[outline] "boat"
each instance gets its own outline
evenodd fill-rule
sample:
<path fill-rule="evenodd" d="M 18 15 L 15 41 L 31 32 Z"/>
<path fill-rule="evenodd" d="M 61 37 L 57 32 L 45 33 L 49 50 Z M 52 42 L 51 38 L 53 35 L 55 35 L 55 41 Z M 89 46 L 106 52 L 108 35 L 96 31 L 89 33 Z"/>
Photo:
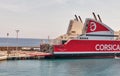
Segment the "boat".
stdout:
<path fill-rule="evenodd" d="M 115 40 L 115 37 L 118 37 L 118 35 L 114 35 L 114 29 L 113 31 L 110 27 L 103 23 L 99 15 L 98 16 L 99 20 L 98 21 L 96 17 L 95 14 L 94 15 L 95 19 L 90 18 L 86 18 L 85 22 L 83 27 L 82 34 L 81 34 L 78 36 L 72 39 L 70 39 L 66 41 L 63 41 L 65 42 L 60 44 L 54 45 L 56 44 L 51 45 L 50 48 L 48 46 L 48 50 L 50 50 L 51 55 L 44 56 L 47 58 L 115 58 L 115 53 L 118 56 L 120 56 L 120 42 L 119 40 Z"/>

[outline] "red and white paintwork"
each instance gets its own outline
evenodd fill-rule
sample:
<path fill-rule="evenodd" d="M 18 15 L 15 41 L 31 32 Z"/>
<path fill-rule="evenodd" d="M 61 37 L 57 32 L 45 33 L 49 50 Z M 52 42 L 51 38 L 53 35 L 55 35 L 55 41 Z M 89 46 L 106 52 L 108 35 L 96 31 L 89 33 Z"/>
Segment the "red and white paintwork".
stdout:
<path fill-rule="evenodd" d="M 54 45 L 54 54 L 73 54 L 82 53 L 80 54 L 85 53 L 120 53 L 120 41 L 108 40 L 71 40 L 65 44 L 61 45 Z"/>
<path fill-rule="evenodd" d="M 53 47 L 53 56 L 63 57 L 66 56 L 79 56 L 77 57 L 85 56 L 83 57 L 88 56 L 86 57 L 93 56 L 93 57 L 100 56 L 98 57 L 102 56 L 101 57 L 113 56 L 117 54 L 119 57 L 120 53 L 119 55 L 120 51 L 120 41 L 116 40 L 114 40 L 114 32 L 111 28 L 104 24 L 98 21 L 96 21 L 92 19 L 86 19 L 86 20 L 83 30 L 83 35 L 78 36 L 78 39 L 74 40 L 68 40 L 65 44 L 55 45 Z"/>

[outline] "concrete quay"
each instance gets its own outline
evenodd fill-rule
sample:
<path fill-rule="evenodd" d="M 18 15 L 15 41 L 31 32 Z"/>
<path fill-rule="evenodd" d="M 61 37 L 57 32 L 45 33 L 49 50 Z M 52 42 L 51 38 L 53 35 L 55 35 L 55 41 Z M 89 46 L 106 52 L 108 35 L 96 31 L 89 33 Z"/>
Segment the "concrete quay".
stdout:
<path fill-rule="evenodd" d="M 38 56 L 11 56 L 7 57 L 7 60 L 32 60 L 37 59 L 35 60 L 44 59 L 44 57 Z"/>
<path fill-rule="evenodd" d="M 8 55 L 7 51 L 3 51 L 1 52 L 0 50 L 0 60 L 27 60 L 40 59 L 44 59 L 45 56 L 43 55 L 46 54 L 46 53 L 34 51 L 11 51 Z"/>

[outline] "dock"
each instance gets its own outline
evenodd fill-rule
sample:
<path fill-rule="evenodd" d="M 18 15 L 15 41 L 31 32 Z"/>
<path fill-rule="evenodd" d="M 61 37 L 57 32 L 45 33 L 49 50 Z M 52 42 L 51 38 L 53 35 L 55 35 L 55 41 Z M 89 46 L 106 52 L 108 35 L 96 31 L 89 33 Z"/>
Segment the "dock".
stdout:
<path fill-rule="evenodd" d="M 0 56 L 0 60 L 36 60 L 34 59 L 38 60 L 43 59 L 46 57 L 44 56 L 51 55 L 50 53 L 39 52 L 35 51 L 11 51 L 10 55 L 9 53 L 8 55 L 7 52 L 4 52 L 4 56 Z"/>
<path fill-rule="evenodd" d="M 44 59 L 44 56 L 11 56 L 6 58 L 8 59 L 6 60 L 35 60 Z"/>

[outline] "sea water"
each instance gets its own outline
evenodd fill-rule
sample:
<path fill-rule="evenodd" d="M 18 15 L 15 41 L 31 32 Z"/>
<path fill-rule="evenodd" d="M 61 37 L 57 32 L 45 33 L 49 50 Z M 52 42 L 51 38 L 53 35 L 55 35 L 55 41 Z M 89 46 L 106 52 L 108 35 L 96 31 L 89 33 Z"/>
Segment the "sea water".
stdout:
<path fill-rule="evenodd" d="M 0 38 L 0 46 L 16 46 L 25 47 L 23 46 L 28 47 L 26 46 L 31 47 L 36 47 L 40 46 L 41 43 L 48 43 L 48 39 L 42 39 L 28 38 L 17 38 L 19 39 L 13 38 Z"/>
<path fill-rule="evenodd" d="M 5 61 L 0 61 L 0 76 L 120 76 L 120 60 L 118 59 L 51 59 L 47 60 L 21 60 Z"/>

